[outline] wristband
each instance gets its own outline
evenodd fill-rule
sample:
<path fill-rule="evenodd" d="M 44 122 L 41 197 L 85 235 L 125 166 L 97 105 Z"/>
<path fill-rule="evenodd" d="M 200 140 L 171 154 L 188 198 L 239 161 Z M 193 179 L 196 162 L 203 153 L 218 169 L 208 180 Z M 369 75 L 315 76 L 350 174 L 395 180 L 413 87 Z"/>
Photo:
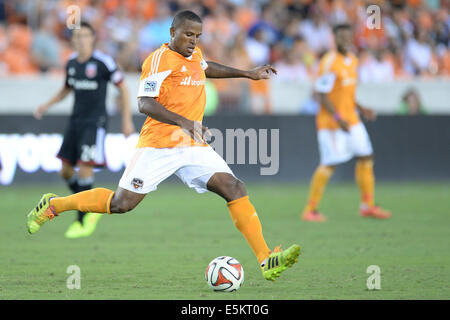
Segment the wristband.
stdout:
<path fill-rule="evenodd" d="M 341 120 L 341 118 L 339 114 L 338 113 L 334 113 L 333 116 L 333 118 L 337 121 Z"/>

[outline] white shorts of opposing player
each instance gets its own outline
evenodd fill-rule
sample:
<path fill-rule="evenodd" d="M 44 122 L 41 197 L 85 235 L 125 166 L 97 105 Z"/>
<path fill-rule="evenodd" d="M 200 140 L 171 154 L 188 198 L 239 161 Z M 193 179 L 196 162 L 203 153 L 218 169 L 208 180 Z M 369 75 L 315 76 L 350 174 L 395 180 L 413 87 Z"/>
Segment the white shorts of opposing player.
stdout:
<path fill-rule="evenodd" d="M 318 141 L 320 157 L 320 163 L 323 165 L 336 165 L 347 161 L 354 157 L 359 157 L 372 155 L 373 151 L 371 141 L 364 125 L 361 122 L 350 127 L 349 132 L 346 132 L 341 129 L 334 130 L 324 129 L 318 130 Z"/>
<path fill-rule="evenodd" d="M 134 154 L 127 167 L 119 183 L 119 187 L 137 193 L 145 194 L 150 192 L 156 190 L 158 185 L 173 174 L 177 175 L 187 186 L 194 189 L 199 193 L 203 193 L 207 191 L 207 184 L 212 175 L 218 172 L 224 172 L 234 175 L 224 159 L 209 146 L 203 147 L 192 147 L 166 148 L 153 148 L 149 147 L 136 149 Z"/>

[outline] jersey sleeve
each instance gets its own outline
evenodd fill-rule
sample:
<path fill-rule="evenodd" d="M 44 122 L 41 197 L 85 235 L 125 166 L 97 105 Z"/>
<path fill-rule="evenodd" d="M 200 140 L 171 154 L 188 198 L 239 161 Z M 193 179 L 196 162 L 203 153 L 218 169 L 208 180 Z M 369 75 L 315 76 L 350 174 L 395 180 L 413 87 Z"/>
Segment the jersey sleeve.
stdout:
<path fill-rule="evenodd" d="M 124 76 L 122 72 L 118 67 L 116 63 L 112 57 L 101 52 L 97 51 L 95 51 L 94 56 L 98 59 L 104 64 L 105 68 L 105 76 L 104 76 L 106 80 L 110 81 L 117 86 L 124 80 Z"/>
<path fill-rule="evenodd" d="M 314 84 L 314 88 L 316 92 L 323 93 L 328 93 L 333 90 L 337 75 L 333 67 L 334 58 L 335 58 L 334 54 L 329 54 L 324 56 L 320 62 L 319 71 L 319 75 Z"/>
<path fill-rule="evenodd" d="M 107 68 L 107 76 L 106 74 L 107 79 L 117 86 L 124 80 L 124 76 L 122 72 L 118 67 L 113 59 L 111 57 L 111 62 L 110 64 L 106 64 Z"/>
<path fill-rule="evenodd" d="M 116 68 L 115 70 L 110 73 L 110 77 L 109 77 L 111 82 L 117 86 L 123 81 L 124 77 L 123 73 L 122 72 L 119 68 Z"/>
<path fill-rule="evenodd" d="M 137 97 L 158 97 L 160 93 L 161 87 L 166 79 L 173 71 L 176 67 L 164 53 L 165 49 L 164 48 L 156 51 L 151 54 L 144 62 L 142 68 Z"/>

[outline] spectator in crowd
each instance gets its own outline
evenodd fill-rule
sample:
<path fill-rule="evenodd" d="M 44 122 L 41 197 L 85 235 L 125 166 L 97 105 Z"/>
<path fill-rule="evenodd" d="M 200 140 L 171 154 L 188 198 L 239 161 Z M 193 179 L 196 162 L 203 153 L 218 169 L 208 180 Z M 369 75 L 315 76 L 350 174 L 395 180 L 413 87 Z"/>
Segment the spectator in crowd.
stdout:
<path fill-rule="evenodd" d="M 313 10 L 312 19 L 307 19 L 302 22 L 300 26 L 300 32 L 303 37 L 306 41 L 310 49 L 318 55 L 320 55 L 327 51 L 331 49 L 333 45 L 333 36 L 331 30 L 330 25 L 325 21 L 323 13 L 317 10 Z"/>
<path fill-rule="evenodd" d="M 430 32 L 430 35 L 433 40 L 435 47 L 436 54 L 438 58 L 439 68 L 439 74 L 444 75 L 450 75 L 450 56 L 448 48 L 450 43 L 450 18 L 448 13 L 446 9 L 441 9 L 436 13 L 436 17 L 435 22 Z"/>
<path fill-rule="evenodd" d="M 41 24 L 38 31 L 34 33 L 31 48 L 31 54 L 35 64 L 36 64 L 41 72 L 45 72 L 52 68 L 61 67 L 60 62 L 60 43 L 55 33 L 55 18 L 51 16 L 47 16 L 41 20 Z"/>
<path fill-rule="evenodd" d="M 5 2 L 4 0 L 0 0 L 0 24 L 4 24 L 6 20 L 6 13 Z"/>
<path fill-rule="evenodd" d="M 264 35 L 264 31 L 261 27 L 254 32 L 253 37 L 249 37 L 246 42 L 246 47 L 247 53 L 253 65 L 260 65 L 268 63 L 270 59 L 270 47 Z"/>
<path fill-rule="evenodd" d="M 424 107 L 421 101 L 420 96 L 417 90 L 413 88 L 409 88 L 402 97 L 402 99 L 399 107 L 398 114 L 403 115 L 422 115 L 426 114 L 425 108 Z"/>
<path fill-rule="evenodd" d="M 278 81 L 296 83 L 306 82 L 309 78 L 307 70 L 304 65 L 303 60 L 303 52 L 299 50 L 293 50 L 296 48 L 286 48 L 282 58 L 277 62 L 275 64 L 275 68 L 278 70 L 277 77 L 274 77 L 274 81 Z"/>
<path fill-rule="evenodd" d="M 111 39 L 109 47 L 107 51 L 114 56 L 116 56 L 120 53 L 120 49 L 133 37 L 133 24 L 128 11 L 127 7 L 119 7 L 114 13 L 114 14 L 106 18 L 104 26 L 105 26 L 107 30 L 109 35 L 109 39 Z"/>
<path fill-rule="evenodd" d="M 5 28 L 1 23 L 0 26 L 0 76 L 4 76 L 8 74 L 8 70 L 9 68 L 7 64 L 3 61 L 2 56 L 3 52 L 7 49 L 8 45 L 8 42 L 6 36 L 6 32 Z"/>
<path fill-rule="evenodd" d="M 157 48 L 163 43 L 169 42 L 170 38 L 169 30 L 172 22 L 171 13 L 170 9 L 167 3 L 161 1 L 158 5 L 156 17 L 148 22 L 141 30 L 139 34 L 139 47 L 141 51 L 141 57 L 144 58 L 151 52 Z"/>
<path fill-rule="evenodd" d="M 263 28 L 259 28 L 254 31 L 253 36 L 247 39 L 246 46 L 246 51 L 252 65 L 262 65 L 270 62 L 270 48 L 267 37 L 265 37 L 265 32 Z M 249 84 L 250 90 L 250 100 L 251 112 L 255 114 L 266 114 L 270 113 L 271 105 L 270 107 L 269 86 L 269 81 L 256 81 Z"/>
<path fill-rule="evenodd" d="M 33 35 L 31 29 L 22 24 L 12 24 L 14 25 L 9 25 L 6 31 L 6 47 L 0 55 L 0 60 L 6 64 L 6 73 L 13 74 L 29 74 L 37 72 L 39 70 L 32 60 L 30 53 L 31 44 Z"/>
<path fill-rule="evenodd" d="M 255 22 L 250 28 L 248 32 L 250 38 L 259 38 L 268 45 L 271 45 L 275 43 L 280 40 L 281 36 L 280 32 L 277 28 L 275 24 L 276 18 L 274 17 L 275 13 L 271 9 L 270 5 L 265 5 L 262 9 L 261 15 L 261 19 Z"/>
<path fill-rule="evenodd" d="M 249 83 L 245 79 L 235 78 L 231 78 L 227 79 L 209 79 L 215 86 L 217 90 L 220 102 L 218 107 L 221 112 L 239 112 L 239 109 L 249 108 L 248 104 L 249 96 Z M 236 37 L 228 49 L 222 50 L 223 53 L 227 53 L 226 59 L 230 61 L 230 65 L 231 65 L 239 69 L 251 69 L 254 65 L 251 61 L 245 46 L 245 43 L 247 38 L 245 33 L 236 34 Z"/>
<path fill-rule="evenodd" d="M 431 71 L 432 55 L 432 50 L 426 31 L 422 29 L 415 29 L 413 37 L 409 38 L 406 44 L 404 51 L 404 68 L 406 72 L 412 75 L 425 75 Z"/>
<path fill-rule="evenodd" d="M 389 56 L 386 50 L 381 48 L 379 49 L 375 49 L 369 53 L 367 57 L 360 62 L 359 73 L 359 79 L 361 83 L 380 82 L 392 81 L 394 78 L 394 67 L 392 61 Z"/>

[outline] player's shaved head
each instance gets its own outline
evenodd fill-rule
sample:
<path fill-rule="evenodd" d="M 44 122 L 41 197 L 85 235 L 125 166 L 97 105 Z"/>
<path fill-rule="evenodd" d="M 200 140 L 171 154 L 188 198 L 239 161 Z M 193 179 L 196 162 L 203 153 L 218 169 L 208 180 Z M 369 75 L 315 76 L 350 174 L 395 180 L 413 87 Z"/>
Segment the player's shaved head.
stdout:
<path fill-rule="evenodd" d="M 203 23 L 200 17 L 195 13 L 189 10 L 185 10 L 176 14 L 174 18 L 173 19 L 171 27 L 175 29 L 176 29 L 182 25 L 186 21 L 194 21 L 199 23 Z"/>
<path fill-rule="evenodd" d="M 192 55 L 202 33 L 202 20 L 198 15 L 191 11 L 181 11 L 174 17 L 170 31 L 171 39 L 169 44 L 169 48 L 177 52 L 186 57 Z"/>

